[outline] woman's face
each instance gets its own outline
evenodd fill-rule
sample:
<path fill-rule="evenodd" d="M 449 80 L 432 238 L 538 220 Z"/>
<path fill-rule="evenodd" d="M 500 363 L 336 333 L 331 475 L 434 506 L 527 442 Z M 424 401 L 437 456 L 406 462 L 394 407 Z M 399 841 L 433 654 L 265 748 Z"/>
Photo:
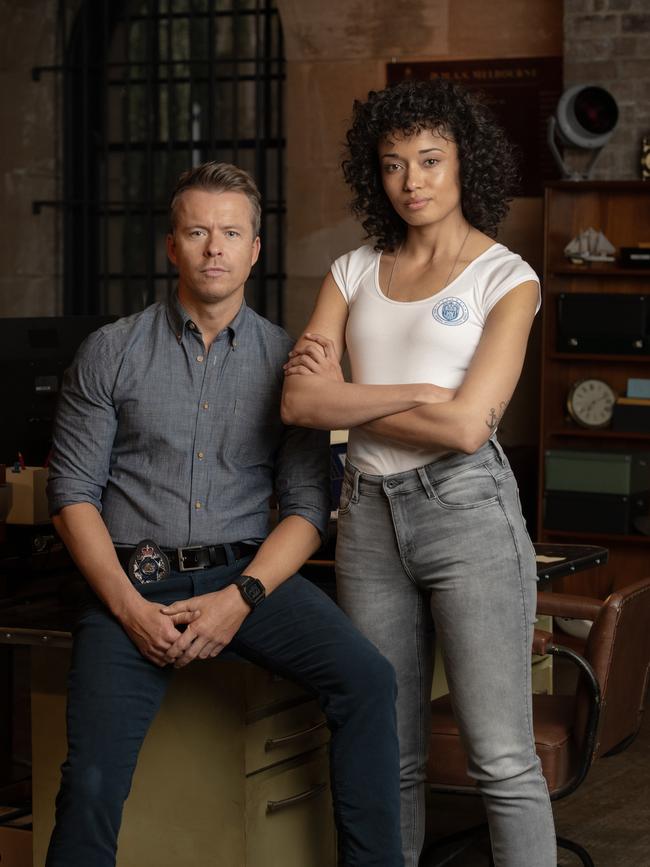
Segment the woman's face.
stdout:
<path fill-rule="evenodd" d="M 454 141 L 430 130 L 425 130 L 419 133 L 407 136 L 397 130 L 379 141 L 378 152 L 383 187 L 395 211 L 410 226 L 424 226 L 442 221 L 451 216 L 458 216 L 461 212 L 461 189 L 457 148 Z"/>

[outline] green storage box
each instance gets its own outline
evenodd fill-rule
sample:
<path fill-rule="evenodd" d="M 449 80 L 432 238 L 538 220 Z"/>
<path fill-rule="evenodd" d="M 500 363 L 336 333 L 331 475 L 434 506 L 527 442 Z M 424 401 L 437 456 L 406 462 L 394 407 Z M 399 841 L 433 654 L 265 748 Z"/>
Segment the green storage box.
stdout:
<path fill-rule="evenodd" d="M 613 451 L 603 452 L 568 450 L 546 450 L 545 455 L 545 489 L 551 491 L 571 491 L 626 495 L 650 490 L 650 452 L 621 453 Z"/>

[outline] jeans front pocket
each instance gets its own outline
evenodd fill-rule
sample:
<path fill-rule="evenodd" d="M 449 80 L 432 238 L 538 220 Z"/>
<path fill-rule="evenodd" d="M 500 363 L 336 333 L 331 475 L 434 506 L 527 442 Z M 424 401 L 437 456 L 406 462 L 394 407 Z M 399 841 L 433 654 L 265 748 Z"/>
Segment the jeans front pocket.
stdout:
<path fill-rule="evenodd" d="M 498 487 L 496 478 L 486 465 L 481 464 L 462 469 L 447 477 L 434 482 L 432 486 L 438 503 L 444 508 L 454 510 L 479 508 L 498 502 Z"/>

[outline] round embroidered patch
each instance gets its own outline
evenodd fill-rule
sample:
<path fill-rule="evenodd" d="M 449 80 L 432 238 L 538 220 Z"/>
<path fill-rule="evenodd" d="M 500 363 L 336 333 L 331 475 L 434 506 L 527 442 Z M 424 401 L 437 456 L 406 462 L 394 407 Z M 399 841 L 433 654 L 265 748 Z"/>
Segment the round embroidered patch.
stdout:
<path fill-rule="evenodd" d="M 442 324 L 455 326 L 463 324 L 469 317 L 469 312 L 465 303 L 459 298 L 451 297 L 440 300 L 434 307 L 432 311 L 433 318 L 438 322 Z"/>

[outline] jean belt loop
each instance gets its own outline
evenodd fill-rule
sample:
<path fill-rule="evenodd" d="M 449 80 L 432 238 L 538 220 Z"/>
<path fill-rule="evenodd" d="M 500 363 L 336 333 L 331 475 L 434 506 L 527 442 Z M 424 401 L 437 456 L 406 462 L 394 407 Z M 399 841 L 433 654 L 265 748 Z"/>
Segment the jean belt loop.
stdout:
<path fill-rule="evenodd" d="M 420 467 L 416 469 L 422 485 L 427 495 L 428 499 L 433 499 L 435 498 L 433 487 L 430 480 L 425 467 Z"/>
<path fill-rule="evenodd" d="M 489 440 L 493 447 L 502 466 L 506 466 L 506 457 L 500 444 L 496 438 L 496 436 L 492 436 Z"/>
<path fill-rule="evenodd" d="M 359 484 L 361 472 L 348 461 L 345 466 L 345 473 L 348 478 L 351 488 L 351 501 L 356 504 L 359 500 Z"/>
<path fill-rule="evenodd" d="M 227 563 L 228 566 L 233 566 L 236 560 L 234 553 L 230 544 L 224 544 L 223 548 L 226 555 Z"/>

